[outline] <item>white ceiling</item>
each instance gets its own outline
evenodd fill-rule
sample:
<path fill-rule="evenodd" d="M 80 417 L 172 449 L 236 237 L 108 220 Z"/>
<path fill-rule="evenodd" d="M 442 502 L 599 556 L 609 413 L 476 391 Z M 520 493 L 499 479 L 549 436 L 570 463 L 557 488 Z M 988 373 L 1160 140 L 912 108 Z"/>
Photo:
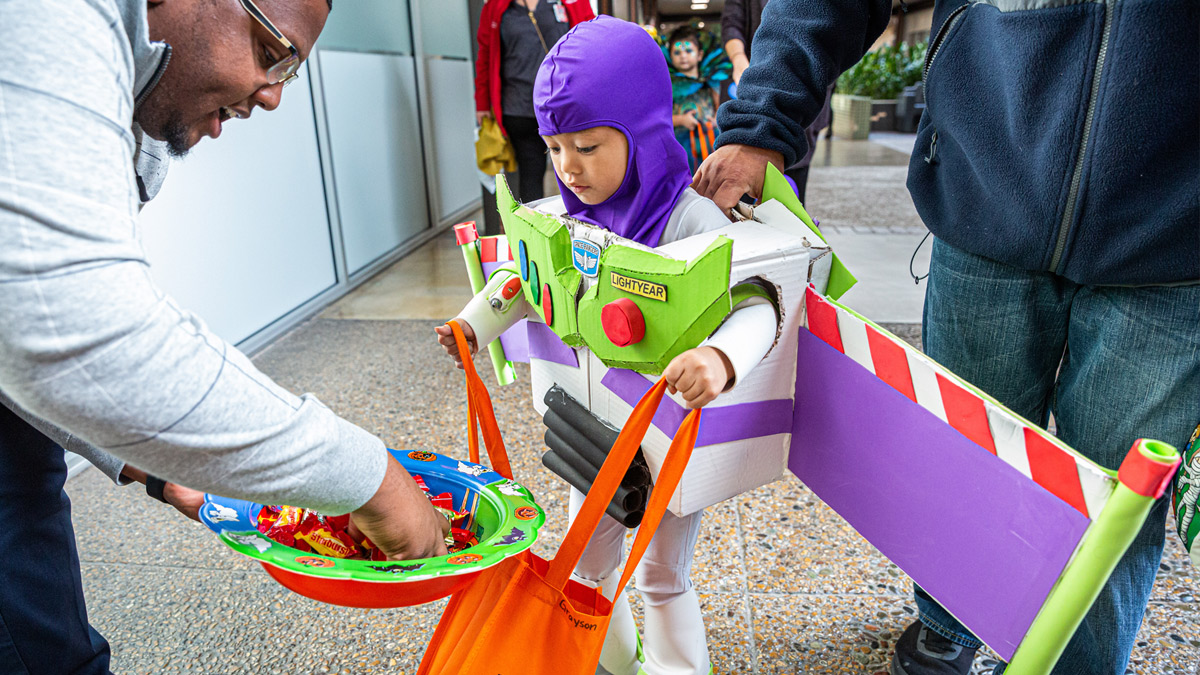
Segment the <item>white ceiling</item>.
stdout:
<path fill-rule="evenodd" d="M 658 0 L 657 4 L 659 15 L 675 16 L 680 15 L 705 15 L 718 14 L 723 10 L 724 0 L 707 0 L 706 3 L 702 0 L 698 0 L 694 3 L 693 0 Z M 708 9 L 691 9 L 693 4 L 706 4 Z"/>

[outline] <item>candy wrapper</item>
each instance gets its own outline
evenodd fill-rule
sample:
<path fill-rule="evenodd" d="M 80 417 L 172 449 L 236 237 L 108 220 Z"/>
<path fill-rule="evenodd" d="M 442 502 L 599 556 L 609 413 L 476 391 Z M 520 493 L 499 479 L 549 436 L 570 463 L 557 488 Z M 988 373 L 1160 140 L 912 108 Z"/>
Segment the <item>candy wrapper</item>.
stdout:
<path fill-rule="evenodd" d="M 259 531 L 279 543 L 306 552 L 310 552 L 334 558 L 368 559 L 378 561 L 386 560 L 386 556 L 367 538 L 358 543 L 349 533 L 350 515 L 326 516 L 310 510 L 291 506 L 265 506 L 260 510 L 257 526 Z M 454 510 L 452 495 L 448 492 L 433 495 L 422 477 L 414 474 L 413 479 L 430 500 L 435 509 L 451 523 L 451 531 L 444 541 L 452 554 L 478 544 L 478 540 L 474 533 L 465 526 L 471 519 L 470 512 Z"/>

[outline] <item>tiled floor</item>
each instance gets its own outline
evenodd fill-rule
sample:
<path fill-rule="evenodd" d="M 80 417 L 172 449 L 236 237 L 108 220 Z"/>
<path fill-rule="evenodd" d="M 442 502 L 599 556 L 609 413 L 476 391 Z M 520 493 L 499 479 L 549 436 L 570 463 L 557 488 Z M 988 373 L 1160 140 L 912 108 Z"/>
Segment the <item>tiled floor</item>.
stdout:
<path fill-rule="evenodd" d="M 132 489 L 113 489 L 98 472 L 88 472 L 70 484 L 92 622 L 113 642 L 116 673 L 413 673 L 442 604 L 393 610 L 358 610 L 325 606 L 285 591 L 249 561 L 227 550 L 203 529 Z M 706 611 L 710 647 L 718 673 L 883 673 L 891 646 L 914 613 L 906 577 L 793 478 L 767 486 L 710 509 L 702 529 L 693 576 Z M 461 374 L 450 368 L 432 340 L 433 321 L 319 320 L 312 321 L 260 355 L 255 362 L 288 389 L 315 392 L 323 402 L 396 446 L 463 454 Z M 1168 536 L 1168 552 L 1130 672 L 1141 674 L 1191 675 L 1200 652 L 1196 599 L 1197 575 L 1173 538 Z M 528 369 L 521 365 L 518 385 L 491 388 L 517 477 L 531 488 L 550 519 L 535 550 L 543 554 L 556 550 L 566 526 L 566 490 L 538 461 L 542 428 L 527 396 Z M 493 382 L 482 358 L 479 370 Z"/>
<path fill-rule="evenodd" d="M 204 674 L 414 673 L 443 603 L 393 610 L 359 610 L 320 605 L 284 590 L 253 563 L 221 546 L 208 532 L 133 489 L 115 489 L 94 470 L 69 483 L 91 620 L 113 643 L 115 673 Z M 722 674 L 883 673 L 895 639 L 915 615 L 907 578 L 795 479 L 785 479 L 709 509 L 702 528 L 693 575 L 706 615 L 708 640 L 717 672 Z M 384 438 L 392 446 L 464 454 L 462 379 L 433 342 L 433 325 L 456 312 L 469 296 L 459 250 L 443 236 L 391 268 L 257 356 L 255 364 L 292 391 L 311 391 L 334 410 Z M 835 166 L 814 168 L 811 200 L 848 224 L 870 222 L 857 236 L 892 234 L 892 223 L 912 224 L 911 203 L 893 198 L 903 187 L 903 154 L 887 147 L 836 141 L 828 162 L 873 162 L 855 181 L 854 170 Z M 1194 675 L 1200 655 L 1200 578 L 1173 536 L 1167 536 L 1167 551 L 1129 672 L 1144 675 Z M 499 389 L 482 357 L 479 368 L 491 389 L 516 476 L 532 490 L 550 518 L 534 550 L 543 554 L 556 550 L 566 529 L 566 490 L 539 462 L 542 428 L 528 398 L 528 367 L 519 366 L 518 384 Z M 906 339 L 919 340 L 919 326 L 910 321 L 891 328 Z M 864 199 L 863 181 L 882 197 Z M 977 660 L 978 673 L 990 662 L 986 653 Z"/>

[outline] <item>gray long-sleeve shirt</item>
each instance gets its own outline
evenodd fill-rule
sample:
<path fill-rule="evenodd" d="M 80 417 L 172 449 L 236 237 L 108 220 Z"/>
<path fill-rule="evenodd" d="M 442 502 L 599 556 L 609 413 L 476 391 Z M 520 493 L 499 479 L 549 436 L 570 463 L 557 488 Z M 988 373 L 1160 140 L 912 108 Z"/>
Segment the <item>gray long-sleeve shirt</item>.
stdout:
<path fill-rule="evenodd" d="M 166 46 L 149 42 L 144 0 L 0 0 L 0 392 L 16 406 L 131 464 L 172 482 L 232 497 L 310 507 L 338 514 L 360 507 L 380 486 L 388 459 L 382 441 L 335 415 L 311 395 L 294 396 L 260 373 L 248 359 L 166 295 L 154 281 L 139 234 L 140 190 L 132 161 L 138 148 L 132 126 L 136 100 L 152 88 L 165 63 Z"/>

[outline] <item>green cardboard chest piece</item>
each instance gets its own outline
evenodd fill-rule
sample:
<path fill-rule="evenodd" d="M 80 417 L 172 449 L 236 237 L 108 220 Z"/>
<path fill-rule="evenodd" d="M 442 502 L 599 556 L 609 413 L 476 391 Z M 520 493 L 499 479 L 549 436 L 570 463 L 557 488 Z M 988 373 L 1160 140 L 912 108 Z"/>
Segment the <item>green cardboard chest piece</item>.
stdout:
<path fill-rule="evenodd" d="M 502 177 L 497 178 L 497 199 L 506 234 L 515 247 L 524 249 L 531 273 L 522 288 L 527 301 L 564 343 L 573 347 L 586 346 L 606 365 L 657 375 L 677 355 L 702 343 L 721 323 L 732 309 L 729 285 L 733 242 L 722 235 L 692 261 L 677 260 L 633 246 L 609 243 L 600 254 L 596 283 L 581 295 L 582 275 L 572 262 L 573 252 L 571 230 L 560 220 L 517 204 Z M 604 307 L 623 299 L 624 311 L 633 311 L 644 324 L 644 335 L 631 345 L 617 346 L 604 327 Z M 538 283 L 533 282 L 534 269 L 538 270 Z M 628 310 L 630 301 L 637 309 Z"/>

